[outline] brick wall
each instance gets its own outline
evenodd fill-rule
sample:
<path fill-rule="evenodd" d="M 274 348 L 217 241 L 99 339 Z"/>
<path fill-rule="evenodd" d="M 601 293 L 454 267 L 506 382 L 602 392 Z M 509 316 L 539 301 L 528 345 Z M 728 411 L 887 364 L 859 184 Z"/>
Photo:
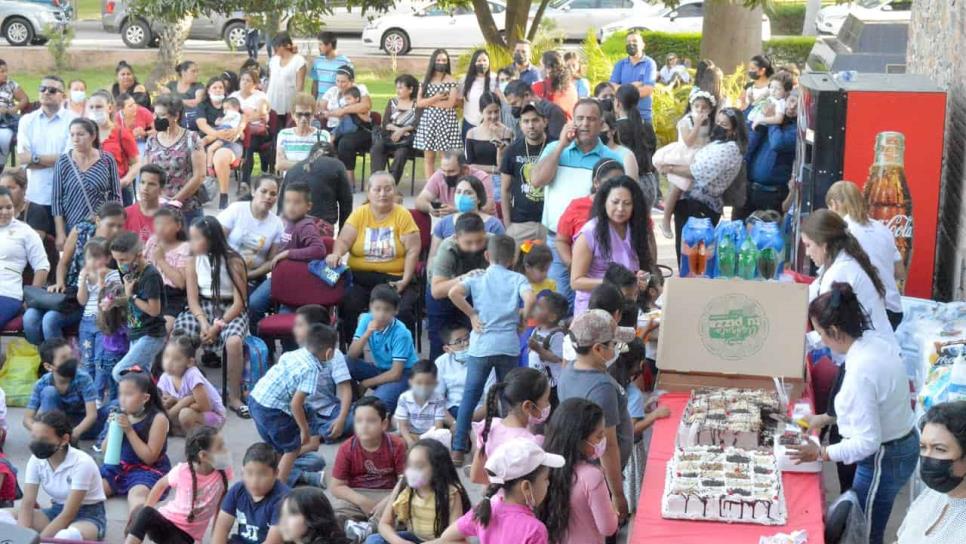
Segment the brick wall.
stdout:
<path fill-rule="evenodd" d="M 913 4 L 907 56 L 909 72 L 928 75 L 942 88 L 948 91 L 943 178 L 944 189 L 940 202 L 942 223 L 939 228 L 937 248 L 936 294 L 940 300 L 966 300 L 966 197 L 966 112 L 966 63 L 962 56 L 966 48 L 966 0 L 916 0 Z"/>

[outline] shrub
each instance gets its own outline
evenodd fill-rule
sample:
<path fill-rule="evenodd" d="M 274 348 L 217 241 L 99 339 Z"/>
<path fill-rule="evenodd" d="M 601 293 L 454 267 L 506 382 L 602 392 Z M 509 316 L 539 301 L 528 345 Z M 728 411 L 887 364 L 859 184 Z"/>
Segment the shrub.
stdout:
<path fill-rule="evenodd" d="M 800 35 L 803 29 L 806 7 L 806 3 L 778 3 L 772 2 L 765 5 L 765 10 L 771 22 L 772 36 Z"/>
<path fill-rule="evenodd" d="M 804 66 L 810 52 L 816 40 L 815 36 L 786 36 L 788 37 L 774 38 L 764 43 L 764 51 L 772 60 L 774 65 L 779 65 L 793 63 L 800 67 Z"/>
<path fill-rule="evenodd" d="M 551 20 L 545 19 L 541 21 L 537 32 L 531 44 L 532 56 L 530 60 L 532 64 L 539 65 L 541 56 L 545 51 L 560 49 L 563 42 L 563 34 L 555 29 L 555 23 Z M 491 71 L 495 72 L 499 69 L 512 63 L 512 52 L 504 48 L 489 44 L 472 48 L 458 57 L 453 68 L 453 73 L 462 75 L 466 73 L 473 51 L 479 48 L 483 48 L 487 50 L 490 60 Z"/>
<path fill-rule="evenodd" d="M 45 32 L 49 39 L 46 46 L 53 62 L 53 68 L 55 73 L 61 73 L 71 68 L 71 62 L 69 52 L 71 44 L 75 34 L 73 25 L 64 26 L 46 25 Z"/>
<path fill-rule="evenodd" d="M 594 30 L 589 29 L 582 46 L 585 65 L 585 77 L 593 84 L 600 82 L 609 80 L 611 74 L 613 70 L 613 64 L 601 47 L 597 40 Z"/>

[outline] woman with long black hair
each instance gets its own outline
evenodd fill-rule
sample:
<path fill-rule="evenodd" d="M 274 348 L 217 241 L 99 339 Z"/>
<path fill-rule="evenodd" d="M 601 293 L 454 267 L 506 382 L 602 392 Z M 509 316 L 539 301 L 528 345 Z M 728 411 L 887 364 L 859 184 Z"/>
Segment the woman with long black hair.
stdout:
<path fill-rule="evenodd" d="M 450 57 L 445 49 L 436 49 L 431 56 L 425 77 L 417 95 L 416 107 L 421 111 L 414 141 L 414 148 L 424 151 L 424 171 L 426 179 L 430 178 L 436 170 L 436 157 L 439 152 L 454 149 L 462 149 L 463 143 L 456 108 L 460 95 L 457 82 L 451 75 Z"/>
<path fill-rule="evenodd" d="M 189 241 L 193 258 L 188 260 L 185 272 L 188 310 L 180 314 L 175 321 L 174 334 L 182 333 L 200 337 L 206 350 L 220 354 L 223 348 L 227 351 L 229 407 L 243 418 L 250 418 L 248 408 L 241 400 L 240 388 L 244 364 L 243 357 L 243 340 L 248 333 L 247 294 L 247 270 L 242 256 L 230 247 L 221 224 L 215 216 L 205 216 L 196 220 L 190 228 Z"/>
<path fill-rule="evenodd" d="M 533 84 L 532 89 L 535 96 L 545 99 L 557 105 L 564 111 L 568 120 L 572 120 L 572 115 L 579 98 L 576 85 L 571 70 L 564 62 L 563 57 L 559 52 L 551 50 L 543 53 L 541 63 L 544 75 L 544 79 Z"/>
<path fill-rule="evenodd" d="M 470 130 L 481 125 L 483 118 L 483 114 L 479 99 L 486 93 L 498 93 L 498 79 L 490 70 L 490 60 L 486 49 L 477 49 L 472 55 L 468 69 L 463 81 L 462 97 L 463 101 L 463 117 L 461 135 L 464 140 Z"/>

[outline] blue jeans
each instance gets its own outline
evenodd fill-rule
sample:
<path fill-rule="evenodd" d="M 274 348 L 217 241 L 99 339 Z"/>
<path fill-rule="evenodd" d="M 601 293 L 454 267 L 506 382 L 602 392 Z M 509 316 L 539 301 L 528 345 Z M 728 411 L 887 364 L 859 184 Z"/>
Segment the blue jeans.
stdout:
<path fill-rule="evenodd" d="M 2 328 L 19 313 L 23 305 L 23 301 L 10 297 L 0 296 L 0 328 Z"/>
<path fill-rule="evenodd" d="M 40 403 L 36 412 L 37 415 L 55 410 L 64 412 L 73 427 L 77 425 L 83 420 L 86 415 L 86 409 L 84 404 L 74 405 L 65 403 L 64 398 L 54 385 L 48 385 L 41 390 L 40 397 Z M 99 434 L 102 427 L 106 421 L 108 413 L 99 411 L 97 420 L 91 428 L 86 431 L 78 438 L 84 440 L 95 439 Z"/>
<path fill-rule="evenodd" d="M 462 325 L 469 329 L 469 321 L 465 314 L 461 311 L 448 299 L 435 299 L 427 288 L 425 298 L 425 304 L 427 316 L 427 334 L 430 345 L 430 360 L 435 361 L 443 352 L 443 341 L 440 336 L 440 332 L 444 325 Z"/>
<path fill-rule="evenodd" d="M 881 446 L 875 454 L 857 463 L 857 468 L 852 488 L 858 496 L 858 501 L 862 504 L 870 531 L 870 544 L 882 544 L 885 531 L 897 494 L 908 481 L 916 469 L 919 458 L 919 434 L 912 431 L 909 435 L 890 444 Z"/>
<path fill-rule="evenodd" d="M 399 380 L 382 384 L 377 386 L 373 390 L 373 394 L 383 402 L 390 415 L 394 413 L 399 396 L 409 388 L 408 381 L 410 373 L 410 369 L 405 369 Z M 360 381 L 372 378 L 385 372 L 385 370 L 379 368 L 374 365 L 363 360 L 347 356 L 346 360 L 351 376 L 353 380 Z"/>
<path fill-rule="evenodd" d="M 166 342 L 166 337 L 143 336 L 130 343 L 129 350 L 119 362 L 114 367 L 112 371 L 112 376 L 115 382 L 119 382 L 123 371 L 133 366 L 138 365 L 142 367 L 145 371 L 150 371 L 157 356 L 164 349 Z"/>
<path fill-rule="evenodd" d="M 78 324 L 81 319 L 83 310 L 79 308 L 73 312 L 65 313 L 29 308 L 25 311 L 23 319 L 24 337 L 32 344 L 39 346 L 45 339 L 63 338 L 63 329 Z"/>
<path fill-rule="evenodd" d="M 456 431 L 453 440 L 452 450 L 464 452 L 469 451 L 469 435 L 473 413 L 481 398 L 487 378 L 492 370 L 496 369 L 498 382 L 504 381 L 506 374 L 518 366 L 519 356 L 501 355 L 494 355 L 486 357 L 466 356 L 466 381 L 457 419 Z"/>
<path fill-rule="evenodd" d="M 412 533 L 408 531 L 399 531 L 396 535 L 403 539 L 418 544 L 424 542 L 417 537 Z M 377 533 L 369 536 L 364 542 L 364 544 L 388 544 L 388 541 L 383 537 Z"/>
<path fill-rule="evenodd" d="M 548 277 L 556 281 L 557 288 L 557 292 L 561 294 L 567 298 L 569 305 L 569 312 L 573 312 L 575 294 L 570 285 L 570 267 L 563 263 L 555 246 L 556 233 L 548 233 L 547 239 L 547 243 L 551 250 L 553 259 L 548 272 Z"/>
<path fill-rule="evenodd" d="M 266 278 L 258 285 L 253 289 L 250 288 L 249 292 L 248 311 L 250 328 L 252 333 L 256 335 L 259 321 L 265 316 L 271 305 L 271 278 Z"/>
<path fill-rule="evenodd" d="M 103 354 L 102 335 L 96 324 L 96 316 L 83 316 L 80 322 L 78 336 L 84 370 L 94 379 L 94 385 L 100 399 L 108 388 L 108 384 L 111 380 L 109 375 L 104 375 L 100 368 L 99 362 Z"/>
<path fill-rule="evenodd" d="M 290 473 L 287 483 L 289 487 L 294 488 L 298 483 L 304 472 L 311 472 L 316 473 L 321 471 L 325 468 L 326 463 L 322 455 L 316 452 L 307 452 L 297 458 Z"/>
<path fill-rule="evenodd" d="M 312 435 L 322 437 L 323 442 L 328 442 L 328 438 L 331 433 L 332 427 L 338 416 L 338 409 L 330 417 L 323 417 L 306 407 L 307 415 Z M 341 436 L 338 440 L 350 437 L 353 433 L 353 420 L 355 407 L 352 405 L 346 417 Z"/>

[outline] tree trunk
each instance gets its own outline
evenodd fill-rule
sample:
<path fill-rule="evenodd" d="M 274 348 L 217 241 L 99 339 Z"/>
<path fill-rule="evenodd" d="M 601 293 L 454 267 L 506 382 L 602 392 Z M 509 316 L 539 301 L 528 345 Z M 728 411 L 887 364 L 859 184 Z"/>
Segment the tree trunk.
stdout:
<path fill-rule="evenodd" d="M 507 4 L 505 20 L 505 37 L 507 48 L 512 49 L 518 41 L 524 39 L 527 29 L 527 21 L 529 12 L 531 5 L 531 0 L 516 0 Z"/>
<path fill-rule="evenodd" d="M 534 41 L 541 21 L 547 6 L 550 0 L 541 0 L 540 4 L 536 12 L 527 36 L 527 39 L 532 42 Z"/>
<path fill-rule="evenodd" d="M 762 7 L 747 8 L 731 0 L 716 0 L 704 3 L 704 12 L 701 48 L 701 57 L 710 59 L 726 74 L 731 74 L 751 57 L 762 52 L 761 28 L 762 24 Z"/>
<path fill-rule="evenodd" d="M 506 41 L 501 35 L 493 17 L 489 4 L 486 0 L 472 0 L 472 4 L 484 39 L 487 44 L 504 48 L 508 47 Z"/>
<path fill-rule="evenodd" d="M 150 93 L 157 94 L 158 88 L 175 77 L 175 66 L 182 61 L 184 44 L 188 36 L 194 16 L 189 15 L 171 24 L 164 25 L 161 31 L 157 62 L 145 85 Z"/>
<path fill-rule="evenodd" d="M 817 35 L 816 19 L 821 7 L 821 0 L 807 0 L 803 28 L 803 35 L 808 36 L 812 36 Z"/>

